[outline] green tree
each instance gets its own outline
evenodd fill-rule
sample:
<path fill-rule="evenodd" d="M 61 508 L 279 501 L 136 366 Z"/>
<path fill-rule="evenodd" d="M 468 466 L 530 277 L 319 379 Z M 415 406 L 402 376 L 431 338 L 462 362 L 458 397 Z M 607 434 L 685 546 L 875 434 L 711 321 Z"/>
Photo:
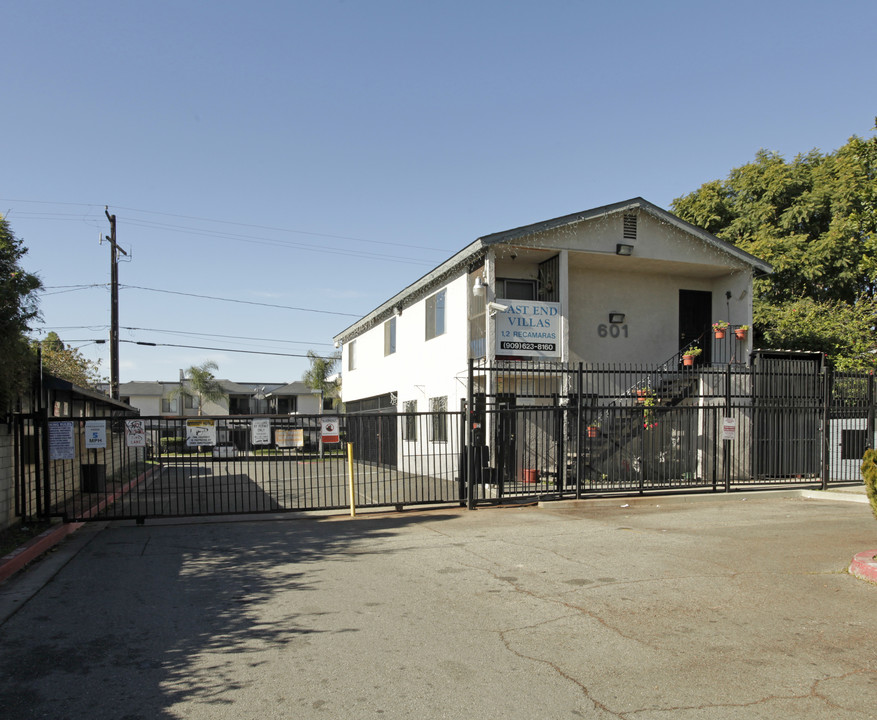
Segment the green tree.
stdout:
<path fill-rule="evenodd" d="M 30 323 L 39 317 L 37 293 L 43 285 L 36 275 L 24 271 L 20 263 L 27 250 L 19 239 L 15 237 L 6 220 L 0 215 L 0 359 L 0 412 L 11 408 L 16 398 L 29 385 L 35 365 L 26 335 L 30 329 Z"/>
<path fill-rule="evenodd" d="M 331 398 L 334 405 L 340 394 L 340 383 L 336 380 L 330 380 L 340 360 L 340 354 L 336 352 L 327 357 L 320 355 L 309 349 L 307 356 L 310 362 L 310 367 L 303 375 L 302 380 L 310 389 L 319 390 L 321 394 L 321 399 Z"/>
<path fill-rule="evenodd" d="M 87 359 L 76 349 L 64 344 L 55 332 L 49 332 L 44 340 L 34 344 L 40 346 L 43 369 L 55 376 L 68 381 L 79 387 L 97 389 L 100 384 L 106 382 L 106 378 L 100 375 L 100 361 L 92 361 Z"/>
<path fill-rule="evenodd" d="M 821 350 L 839 366 L 873 367 L 874 356 L 867 351 L 875 347 L 874 316 L 875 279 L 877 275 L 877 137 L 863 138 L 853 136 L 837 151 L 825 154 L 813 150 L 788 162 L 776 153 L 761 150 L 752 162 L 732 170 L 727 179 L 708 182 L 695 191 L 672 202 L 673 213 L 773 265 L 775 273 L 755 280 L 754 316 L 757 340 L 778 348 Z M 804 316 L 816 322 L 816 328 L 807 328 L 806 338 L 801 337 L 802 323 L 793 320 Z M 842 343 L 838 339 L 854 330 L 865 335 Z"/>
<path fill-rule="evenodd" d="M 226 398 L 226 393 L 213 374 L 218 368 L 217 362 L 208 360 L 201 364 L 189 367 L 185 372 L 185 381 L 171 393 L 171 397 L 190 397 L 198 399 L 198 415 L 202 415 L 205 402 L 219 403 Z"/>

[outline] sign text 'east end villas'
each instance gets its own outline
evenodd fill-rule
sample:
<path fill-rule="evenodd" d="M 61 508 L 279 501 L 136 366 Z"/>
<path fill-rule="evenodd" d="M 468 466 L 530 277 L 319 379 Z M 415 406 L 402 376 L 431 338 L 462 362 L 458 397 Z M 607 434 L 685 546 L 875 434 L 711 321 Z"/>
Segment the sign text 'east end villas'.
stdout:
<path fill-rule="evenodd" d="M 498 300 L 499 303 L 507 305 L 508 309 L 496 315 L 496 355 L 513 355 L 535 357 L 560 357 L 560 304 L 547 302 L 527 302 Z"/>

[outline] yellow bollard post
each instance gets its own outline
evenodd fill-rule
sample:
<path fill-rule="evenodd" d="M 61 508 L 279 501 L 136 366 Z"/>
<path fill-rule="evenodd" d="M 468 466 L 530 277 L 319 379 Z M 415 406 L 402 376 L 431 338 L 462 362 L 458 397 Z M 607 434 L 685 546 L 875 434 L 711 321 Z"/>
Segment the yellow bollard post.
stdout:
<path fill-rule="evenodd" d="M 347 443 L 349 487 L 350 507 L 350 513 L 351 517 L 356 517 L 355 496 L 354 470 L 353 468 L 353 443 Z"/>

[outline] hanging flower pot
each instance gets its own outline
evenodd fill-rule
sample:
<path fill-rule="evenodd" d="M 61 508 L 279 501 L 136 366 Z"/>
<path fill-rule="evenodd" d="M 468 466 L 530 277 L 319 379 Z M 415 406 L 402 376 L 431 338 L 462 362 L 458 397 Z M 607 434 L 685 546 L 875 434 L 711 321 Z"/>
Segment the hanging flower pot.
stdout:
<path fill-rule="evenodd" d="M 714 322 L 712 326 L 716 339 L 724 339 L 728 328 L 728 323 L 723 321 Z"/>
<path fill-rule="evenodd" d="M 736 338 L 739 340 L 745 340 L 747 335 L 748 327 L 747 325 L 742 325 L 734 329 Z"/>
<path fill-rule="evenodd" d="M 692 346 L 687 348 L 683 352 L 682 357 L 682 361 L 684 366 L 693 366 L 695 357 L 702 353 L 702 349 L 696 346 Z"/>

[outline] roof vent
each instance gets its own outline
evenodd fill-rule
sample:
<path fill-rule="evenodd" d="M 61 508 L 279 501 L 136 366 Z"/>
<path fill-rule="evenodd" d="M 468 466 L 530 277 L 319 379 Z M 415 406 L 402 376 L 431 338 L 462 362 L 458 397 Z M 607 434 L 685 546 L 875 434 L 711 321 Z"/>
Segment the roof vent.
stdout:
<path fill-rule="evenodd" d="M 636 240 L 637 236 L 637 216 L 634 214 L 625 214 L 623 217 L 623 239 L 628 240 Z"/>

